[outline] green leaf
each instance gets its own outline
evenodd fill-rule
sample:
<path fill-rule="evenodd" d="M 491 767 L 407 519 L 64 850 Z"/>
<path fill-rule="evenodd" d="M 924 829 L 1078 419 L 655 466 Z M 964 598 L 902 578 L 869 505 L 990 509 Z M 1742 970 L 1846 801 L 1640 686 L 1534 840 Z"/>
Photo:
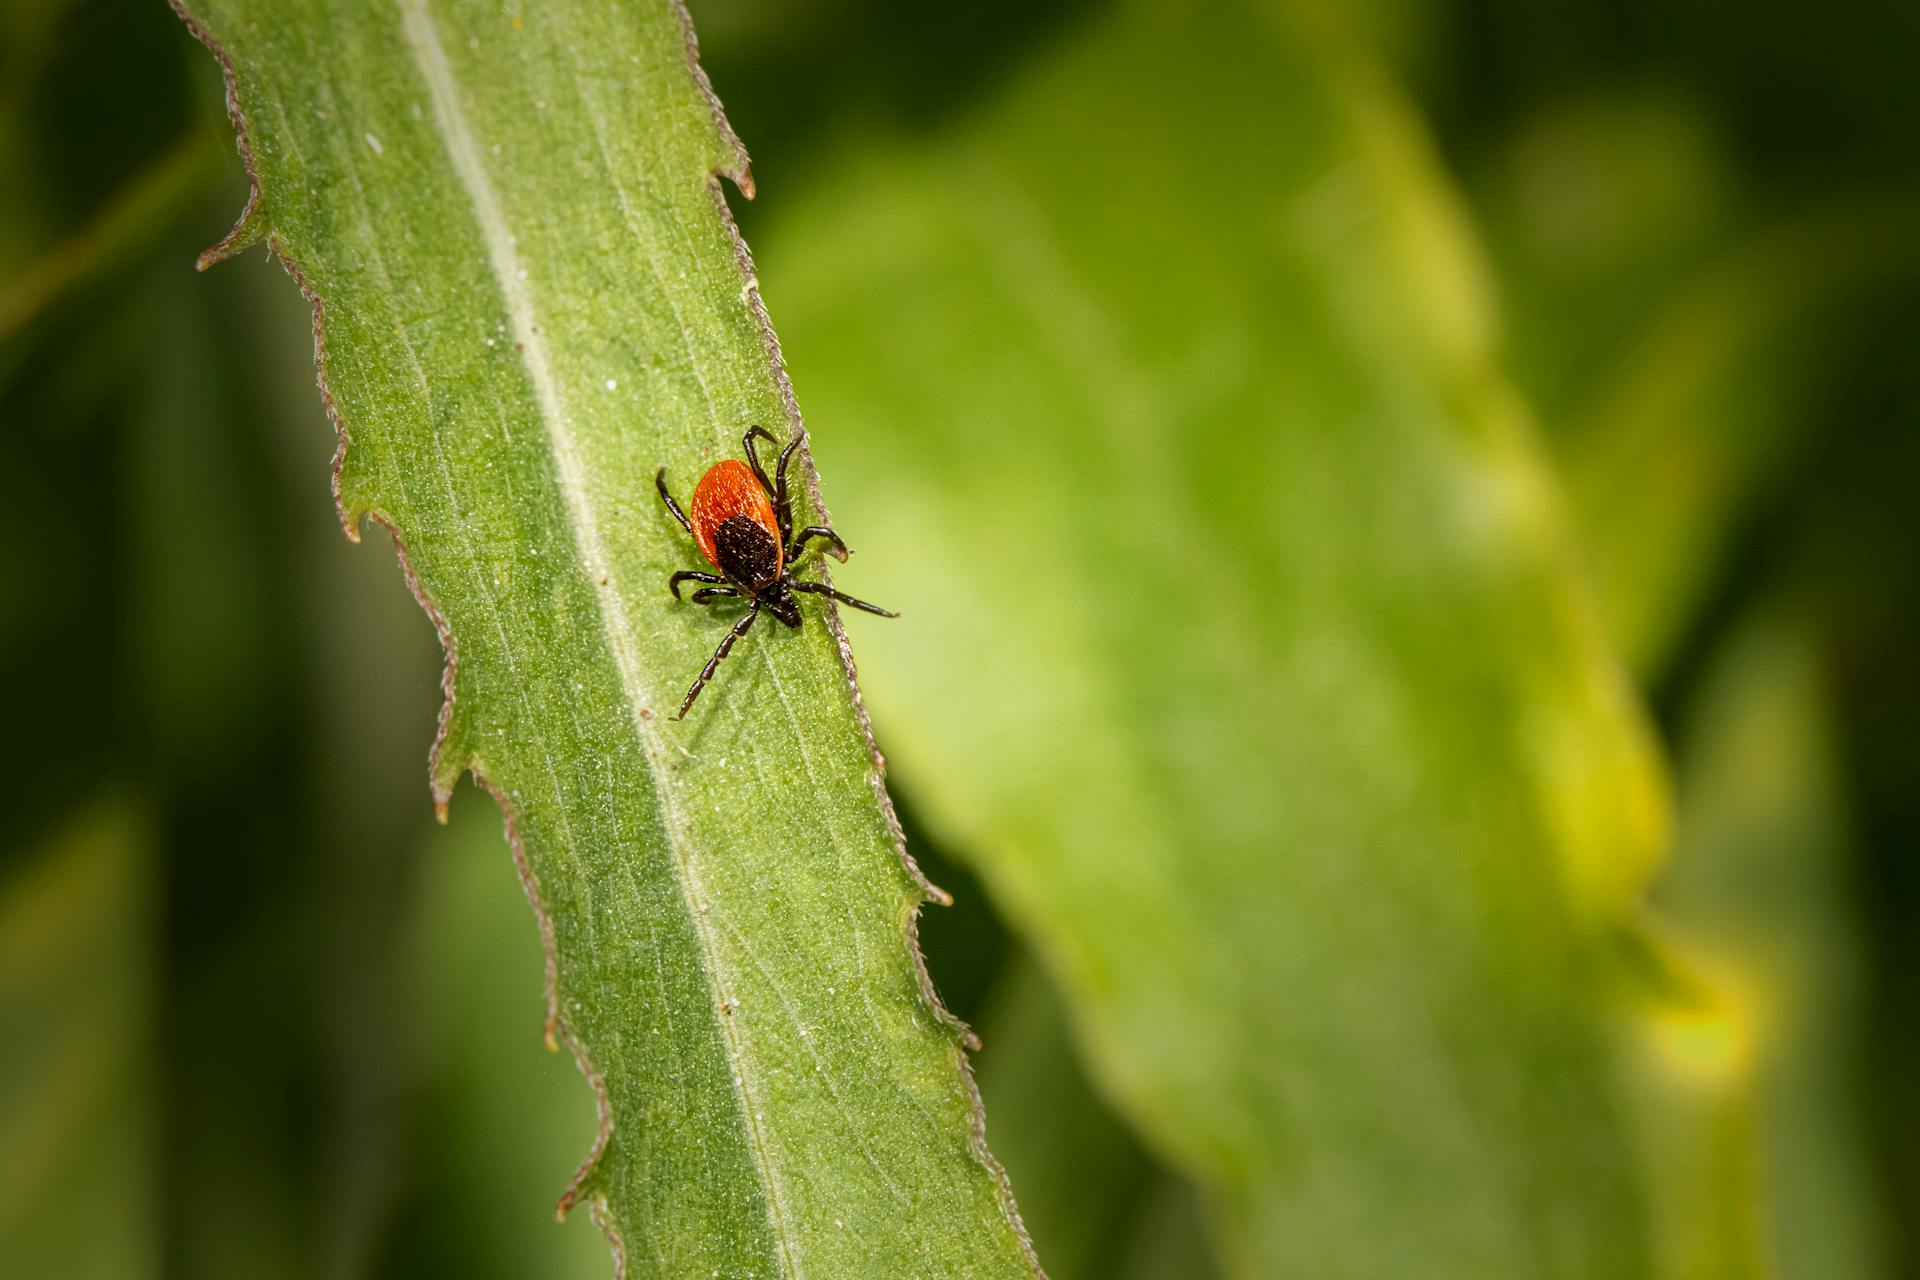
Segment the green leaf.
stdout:
<path fill-rule="evenodd" d="M 1823 436 L 1832 386 L 1853 370 L 1853 355 L 1872 325 L 1860 303 L 1914 276 L 1913 203 L 1875 197 L 1796 214 L 1735 238 L 1665 294 L 1570 416 L 1559 450 L 1572 501 L 1594 548 L 1596 586 L 1610 633 L 1636 672 L 1653 677 L 1664 671 L 1732 560 L 1764 499 L 1792 490 L 1793 467 L 1806 461 Z"/>
<path fill-rule="evenodd" d="M 607 1272 L 604 1242 L 584 1218 L 569 1221 L 557 1238 L 544 1198 L 578 1160 L 578 1135 L 593 1122 L 593 1095 L 571 1063 L 542 1049 L 537 1032 L 540 943 L 525 926 L 525 901 L 498 866 L 499 826 L 480 806 L 455 805 L 450 825 L 426 842 L 419 908 L 415 915 L 418 979 L 412 993 L 424 1050 L 420 1095 L 425 1102 L 417 1148 L 422 1167 L 417 1199 L 407 1215 L 426 1226 L 405 1236 L 392 1275 L 453 1271 L 476 1280 L 530 1276 L 600 1280 Z"/>
<path fill-rule="evenodd" d="M 25 850 L 0 879 L 0 1254 L 18 1274 L 135 1277 L 158 1273 L 160 1210 L 155 1035 L 155 880 L 146 814 L 124 796 L 97 796 L 40 848 Z"/>
<path fill-rule="evenodd" d="M 996 1117 L 996 1153 L 1024 1189 L 1023 1218 L 1046 1257 L 1051 1280 L 1110 1275 L 1128 1254 L 1128 1236 L 1144 1189 L 1156 1171 L 1132 1138 L 1090 1089 L 1073 1056 L 1060 1003 L 1032 961 L 1017 958 L 996 986 L 994 997 L 980 1023 L 991 1053 L 984 1057 L 980 1086 Z"/>
<path fill-rule="evenodd" d="M 1812 630 L 1795 592 L 1767 592 L 1729 634 L 1691 698 L 1680 732 L 1679 776 L 1682 819 L 1672 872 L 1661 886 L 1659 904 L 1744 982 L 1764 1016 L 1766 1038 L 1760 1116 L 1768 1176 L 1763 1191 L 1770 1251 L 1779 1275 L 1790 1280 L 1890 1275 L 1887 1223 L 1880 1221 L 1865 1116 L 1848 1103 L 1851 1086 L 1868 1070 L 1862 1050 L 1868 1013 L 1868 956 L 1853 921 L 1855 838 L 1849 830 L 1836 729 Z"/>
<path fill-rule="evenodd" d="M 0 356 L 8 356 L 18 333 L 66 294 L 115 267 L 123 267 L 162 233 L 173 229 L 183 206 L 205 192 L 217 153 L 205 132 L 195 131 L 125 183 L 86 224 L 72 231 L 61 243 L 47 250 L 15 277 L 0 283 Z"/>
<path fill-rule="evenodd" d="M 1215 1276 L 1190 1187 L 1150 1161 L 1137 1142 L 1093 1089 L 1073 1050 L 1062 1003 L 1037 966 L 1023 954 L 1010 965 L 980 1023 L 989 1051 L 982 1056 L 981 1089 L 995 1119 L 996 1153 L 1022 1188 L 1022 1216 L 1044 1256 L 1051 1280 L 1161 1280 L 1206 1280 Z"/>
<path fill-rule="evenodd" d="M 769 230 L 789 351 L 833 437 L 822 446 L 846 484 L 848 519 L 887 552 L 870 571 L 912 624 L 874 637 L 866 652 L 894 763 L 956 851 L 969 855 L 1065 991 L 1093 1076 L 1160 1153 L 1203 1183 L 1226 1268 L 1240 1276 L 1648 1276 L 1705 1253 L 1736 1273 L 1750 1263 L 1737 1144 L 1701 1153 L 1677 1229 L 1653 1208 L 1646 1078 L 1678 1135 L 1718 1145 L 1742 1064 L 1737 1021 L 1709 996 L 1686 1006 L 1694 1039 L 1674 1033 L 1671 963 L 1636 934 L 1642 888 L 1666 841 L 1664 776 L 1626 682 L 1598 627 L 1529 424 L 1492 364 L 1493 327 L 1475 261 L 1416 124 L 1375 68 L 1306 7 L 1132 5 L 1076 34 L 979 112 L 912 152 L 854 140 L 802 208 Z"/>
<path fill-rule="evenodd" d="M 1919 210 L 1897 190 L 1854 189 L 1754 208 L 1735 200 L 1735 158 L 1702 102 L 1639 84 L 1550 104 L 1522 120 L 1476 188 L 1512 331 L 1510 370 L 1541 416 L 1591 554 L 1597 597 L 1611 638 L 1638 675 L 1659 681 L 1773 498 L 1790 491 L 1795 472 L 1831 434 L 1832 386 L 1847 382 L 1881 322 L 1863 302 L 1894 294 L 1920 266 L 1909 231 Z"/>
<path fill-rule="evenodd" d="M 569 1042 L 600 1095 L 601 1133 L 561 1206 L 588 1202 L 632 1275 L 1010 1275 L 1034 1271 L 1005 1182 L 985 1151 L 959 1027 L 940 1011 L 913 947 L 913 917 L 931 891 L 903 857 L 834 614 L 750 636 L 685 723 L 666 720 L 726 622 L 666 596 L 665 577 L 696 554 L 650 493 L 656 466 L 686 492 L 705 464 L 735 451 L 749 422 L 797 432 L 798 416 L 715 175 L 748 185 L 743 157 L 694 63 L 685 18 L 671 2 L 491 7 L 432 0 L 304 5 L 205 0 L 187 20 L 220 55 L 256 196 L 211 260 L 265 239 L 314 302 L 323 392 L 341 438 L 335 486 L 349 533 L 369 516 L 394 529 L 412 582 L 448 647 L 447 700 L 431 772 L 441 804 L 469 769 L 499 797 L 550 954 L 549 1032 Z M 801 515 L 824 515 L 803 454 Z"/>

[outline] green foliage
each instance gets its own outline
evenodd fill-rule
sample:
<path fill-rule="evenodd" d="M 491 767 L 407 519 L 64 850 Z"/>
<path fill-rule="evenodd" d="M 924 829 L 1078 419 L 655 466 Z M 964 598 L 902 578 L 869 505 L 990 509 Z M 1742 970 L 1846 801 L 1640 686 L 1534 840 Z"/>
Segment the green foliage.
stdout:
<path fill-rule="evenodd" d="M 155 1084 L 140 1071 L 154 1028 L 151 846 L 144 815 L 124 797 L 98 797 L 74 825 L 0 879 L 0 1025 L 15 1029 L 0 1050 L 0 1253 L 19 1274 L 134 1276 L 158 1274 L 153 1261 L 160 1228 L 152 1194 L 158 1172 Z M 90 1202 L 65 1192 L 83 1183 L 119 1211 L 104 1223 L 96 1220 Z"/>
<path fill-rule="evenodd" d="M 455 1238 L 470 1242 L 496 1274 L 604 1280 L 609 1271 L 605 1241 L 584 1215 L 574 1215 L 556 1232 L 550 1198 L 579 1162 L 579 1137 L 594 1125 L 594 1099 L 567 1056 L 536 1050 L 541 995 L 537 979 L 543 960 L 539 938 L 527 927 L 525 899 L 501 872 L 499 824 L 480 796 L 454 806 L 450 825 L 431 834 L 421 860 L 422 884 L 416 908 L 419 1033 L 426 1105 L 424 1147 L 435 1154 L 436 1166 L 420 1186 L 414 1216 L 423 1226 L 410 1234 L 400 1268 L 423 1274 L 433 1271 L 441 1254 L 436 1242 Z"/>
<path fill-rule="evenodd" d="M 1030 1272 L 972 1141 L 967 1084 L 907 950 L 919 927 L 939 990 L 980 1032 L 988 1130 L 1053 1280 L 1374 1274 L 1888 1277 L 1920 1274 L 1919 917 L 1911 727 L 1920 717 L 1920 504 L 1915 108 L 1920 11 L 1869 0 L 1745 5 L 1736 41 L 1713 13 L 1574 0 L 906 5 L 877 0 L 693 0 L 704 57 L 767 194 L 736 201 L 812 415 L 860 590 L 907 612 L 855 636 L 914 852 L 956 903 L 919 921 L 831 633 L 756 633 L 684 725 L 624 713 L 672 708 L 725 620 L 663 599 L 660 576 L 695 559 L 648 486 L 661 462 L 681 491 L 756 418 L 791 423 L 712 179 L 738 166 L 665 7 L 218 2 L 267 187 L 246 232 L 270 236 L 327 300 L 329 384 L 346 425 L 345 506 L 396 524 L 462 660 L 436 783 L 473 763 L 514 793 L 560 955 L 561 1013 L 603 1073 L 614 1138 L 596 1175 L 633 1271 L 771 1273 L 775 1238 L 736 1079 L 755 1092 L 802 1210 L 860 1200 L 808 1274 L 921 1275 L 975 1262 Z M 17 0 L 0 15 L 0 632 L 9 834 L 0 844 L 0 1267 L 64 1276 L 608 1276 L 600 1230 L 550 1210 L 596 1126 L 594 1082 L 540 1042 L 544 947 L 487 799 L 463 793 L 437 826 L 418 769 L 441 695 L 442 649 L 393 562 L 341 538 L 308 304 L 265 252 L 198 277 L 192 259 L 246 197 L 216 64 L 163 5 Z M 827 1074 L 796 1050 L 823 1027 Z"/>
<path fill-rule="evenodd" d="M 1752 981 L 1773 1047 L 1755 1079 L 1773 1150 L 1761 1196 L 1775 1273 L 1790 1280 L 1888 1275 L 1884 1225 L 1873 1197 L 1861 1117 L 1844 1101 L 1861 1065 L 1856 1029 L 1864 1019 L 1863 948 L 1848 926 L 1848 854 L 1855 837 L 1843 817 L 1836 746 L 1808 638 L 1794 611 L 1776 598 L 1743 617 L 1714 655 L 1680 732 L 1683 823 L 1671 878 L 1662 888 L 1661 905 L 1727 967 Z"/>
<path fill-rule="evenodd" d="M 995 1151 L 1023 1191 L 1020 1207 L 1053 1280 L 1121 1277 L 1125 1280 L 1199 1280 L 1216 1275 L 1192 1186 L 1154 1163 L 1127 1128 L 1103 1102 L 1076 1056 L 1062 1000 L 1035 964 L 1023 960 L 1010 966 L 983 1015 L 982 1032 L 990 1048 L 982 1064 L 981 1087 L 994 1123 Z"/>
<path fill-rule="evenodd" d="M 1497 149 L 1476 192 L 1498 264 L 1513 343 L 1508 366 L 1549 429 L 1586 542 L 1608 632 L 1638 675 L 1659 678 L 1765 499 L 1782 488 L 1807 448 L 1804 424 L 1851 370 L 1862 297 L 1914 279 L 1920 268 L 1908 231 L 1917 210 L 1894 189 L 1850 189 L 1755 212 L 1734 200 L 1727 143 L 1686 97 L 1639 88 L 1550 105 Z M 1568 199 L 1572 173 L 1590 199 Z"/>
<path fill-rule="evenodd" d="M 957 1027 L 938 1008 L 912 954 L 912 918 L 928 891 L 901 859 L 835 622 L 756 638 L 684 726 L 665 719 L 720 632 L 705 612 L 669 602 L 664 581 L 692 552 L 648 492 L 657 465 L 685 486 L 753 421 L 798 428 L 715 183 L 722 172 L 745 184 L 744 162 L 695 69 L 681 17 L 671 5 L 546 8 L 523 18 L 461 5 L 282 7 L 241 3 L 200 4 L 189 19 L 222 56 L 258 195 L 214 259 L 265 238 L 315 302 L 323 388 L 341 436 L 336 491 L 350 533 L 369 515 L 390 528 L 448 649 L 447 697 L 432 773 L 441 804 L 469 769 L 500 798 L 551 955 L 549 1032 L 570 1042 L 601 1098 L 601 1136 L 562 1203 L 591 1202 L 631 1273 L 1000 1275 L 1030 1269 L 1009 1194 L 980 1142 Z"/>
<path fill-rule="evenodd" d="M 1669 1251 L 1744 1256 L 1739 1223 L 1706 1216 L 1669 1241 L 1648 1198 L 1629 1074 L 1654 996 L 1629 969 L 1639 892 L 1664 840 L 1661 771 L 1575 575 L 1554 495 L 1512 394 L 1496 376 L 1472 253 L 1404 104 L 1313 22 L 1256 11 L 1130 5 L 938 140 L 922 163 L 854 143 L 803 208 L 766 235 L 789 350 L 856 496 L 850 517 L 888 548 L 878 587 L 918 624 L 869 642 L 877 705 L 906 785 L 972 858 L 1064 988 L 1096 1075 L 1161 1154 L 1207 1188 L 1231 1270 L 1242 1275 L 1656 1275 Z"/>

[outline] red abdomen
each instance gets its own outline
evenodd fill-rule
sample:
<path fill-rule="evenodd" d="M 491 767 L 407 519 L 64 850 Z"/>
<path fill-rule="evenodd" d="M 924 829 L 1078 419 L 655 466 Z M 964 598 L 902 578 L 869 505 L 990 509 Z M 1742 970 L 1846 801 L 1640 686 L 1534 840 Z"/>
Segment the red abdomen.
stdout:
<path fill-rule="evenodd" d="M 769 497 L 750 467 L 743 461 L 728 458 L 713 465 L 699 480 L 689 504 L 689 519 L 696 542 L 707 559 L 725 574 L 738 567 L 724 563 L 716 547 L 716 533 L 730 518 L 745 518 L 763 529 L 773 545 L 773 576 L 777 576 L 784 563 L 778 523 Z"/>

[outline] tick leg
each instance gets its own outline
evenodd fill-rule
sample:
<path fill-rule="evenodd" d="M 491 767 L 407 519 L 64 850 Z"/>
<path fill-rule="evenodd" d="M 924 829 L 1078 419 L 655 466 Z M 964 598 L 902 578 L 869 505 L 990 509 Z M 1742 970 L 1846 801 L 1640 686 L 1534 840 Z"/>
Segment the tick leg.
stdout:
<path fill-rule="evenodd" d="M 668 490 L 665 478 L 665 467 L 661 466 L 656 474 L 656 487 L 667 509 L 691 537 L 692 532 L 688 518 Z"/>
<path fill-rule="evenodd" d="M 676 720 L 682 720 L 721 662 L 728 654 L 739 637 L 746 633 L 758 616 L 760 605 L 757 599 L 742 618 L 727 634 L 689 689 L 678 712 L 672 718 Z"/>
<path fill-rule="evenodd" d="M 775 494 L 775 487 L 758 458 L 754 442 L 757 438 L 766 440 L 770 444 L 777 444 L 777 438 L 762 426 L 754 423 L 743 436 L 743 448 L 752 471 L 770 497 Z"/>
<path fill-rule="evenodd" d="M 800 531 L 794 538 L 786 559 L 790 563 L 797 561 L 806 549 L 806 544 L 813 539 L 823 539 L 831 544 L 830 552 L 841 562 L 845 562 L 850 554 L 844 542 L 834 530 L 825 526 L 810 526 Z"/>
<path fill-rule="evenodd" d="M 823 583 L 795 581 L 790 584 L 792 590 L 823 595 L 854 608 L 883 617 L 896 618 L 899 614 L 847 595 Z"/>
<path fill-rule="evenodd" d="M 693 592 L 690 598 L 692 603 L 704 605 L 721 598 L 738 598 L 741 594 L 740 590 L 732 586 L 722 586 L 720 587 L 703 587 Z"/>
<path fill-rule="evenodd" d="M 701 571 L 679 571 L 672 574 L 669 579 L 669 588 L 676 600 L 681 599 L 679 587 L 682 582 L 687 581 L 716 584 L 724 584 L 726 580 L 719 576 Z"/>
<path fill-rule="evenodd" d="M 791 512 L 787 494 L 787 471 L 790 459 L 806 437 L 803 429 L 796 434 L 780 454 L 776 470 L 774 503 L 779 520 L 782 539 L 791 537 Z"/>
<path fill-rule="evenodd" d="M 771 482 L 758 458 L 754 442 L 756 438 L 766 440 L 769 444 L 777 443 L 776 438 L 762 426 L 756 424 L 751 426 L 743 438 L 743 445 L 750 467 L 771 498 L 783 544 L 790 539 L 792 519 L 786 484 L 787 469 L 792 456 L 805 438 L 804 430 L 796 434 L 779 455 L 774 478 Z"/>

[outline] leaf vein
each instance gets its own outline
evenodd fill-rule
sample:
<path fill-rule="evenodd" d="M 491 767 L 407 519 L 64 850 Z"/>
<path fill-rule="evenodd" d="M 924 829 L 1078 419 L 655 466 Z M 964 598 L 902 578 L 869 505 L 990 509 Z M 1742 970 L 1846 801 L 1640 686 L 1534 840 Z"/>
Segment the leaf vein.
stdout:
<path fill-rule="evenodd" d="M 748 1147 L 766 1204 L 783 1270 L 793 1280 L 799 1277 L 782 1189 L 772 1167 L 758 1102 L 743 1065 L 737 1030 L 718 1009 L 725 999 L 717 943 L 704 921 L 706 897 L 686 846 L 686 822 L 670 789 L 660 783 L 666 751 L 642 713 L 646 683 L 621 595 L 616 563 L 603 546 L 586 472 L 544 338 L 536 322 L 532 290 L 521 276 L 512 234 L 465 115 L 456 78 L 425 0 L 399 0 L 407 44 L 432 98 L 436 127 L 457 175 L 468 191 L 507 313 L 510 329 L 533 389 L 556 468 L 556 476 L 583 569 L 598 598 L 605 642 L 616 665 L 634 731 L 646 754 L 663 834 L 675 860 L 678 886 L 701 950 L 705 973 L 714 994 L 715 1017 L 748 1138 Z"/>

